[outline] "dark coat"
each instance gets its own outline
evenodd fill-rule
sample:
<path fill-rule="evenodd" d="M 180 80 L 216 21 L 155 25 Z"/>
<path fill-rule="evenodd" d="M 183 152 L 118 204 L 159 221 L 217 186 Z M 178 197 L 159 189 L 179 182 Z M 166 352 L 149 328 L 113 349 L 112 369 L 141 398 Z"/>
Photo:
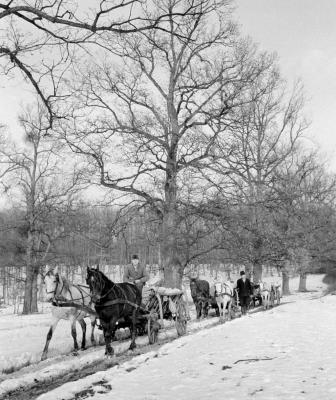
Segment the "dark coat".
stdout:
<path fill-rule="evenodd" d="M 149 275 L 145 268 L 142 264 L 138 264 L 137 269 L 131 264 L 127 265 L 124 271 L 124 276 L 123 278 L 124 282 L 135 283 L 135 280 L 138 280 L 137 285 L 141 291 L 144 284 L 148 281 L 149 277 Z"/>
<path fill-rule="evenodd" d="M 239 297 L 248 296 L 252 295 L 253 293 L 253 288 L 251 283 L 249 279 L 247 279 L 246 278 L 245 283 L 242 278 L 241 278 L 237 280 L 237 288 Z"/>

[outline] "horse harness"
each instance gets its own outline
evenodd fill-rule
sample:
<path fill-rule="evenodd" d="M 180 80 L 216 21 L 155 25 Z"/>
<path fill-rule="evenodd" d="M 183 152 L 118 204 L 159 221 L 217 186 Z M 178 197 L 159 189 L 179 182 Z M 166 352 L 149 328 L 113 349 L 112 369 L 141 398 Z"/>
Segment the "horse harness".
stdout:
<path fill-rule="evenodd" d="M 82 285 L 73 285 L 79 292 L 82 298 L 74 298 L 69 288 L 67 290 L 71 298 L 71 302 L 65 297 L 60 295 L 58 296 L 56 295 L 60 281 L 58 273 L 56 276 L 56 285 L 54 290 L 50 291 L 46 291 L 47 294 L 54 294 L 53 298 L 51 302 L 52 305 L 58 307 L 71 307 L 76 308 L 81 310 L 79 311 L 84 311 L 90 314 L 97 315 L 90 307 L 85 304 L 85 298 L 90 297 L 91 299 L 89 305 L 92 303 L 92 296 L 87 292 L 85 297 L 83 294 L 83 290 L 79 286 L 87 287 Z M 65 286 L 62 280 L 62 285 L 61 289 L 58 293 L 62 293 L 63 289 Z M 83 304 L 74 303 L 81 300 Z"/>
<path fill-rule="evenodd" d="M 232 294 L 225 291 L 225 292 L 218 293 L 216 288 L 216 284 L 215 287 L 215 297 L 217 296 L 221 296 L 226 295 L 232 298 L 234 298 L 234 294 L 232 292 Z M 231 292 L 231 287 L 227 284 L 224 282 L 225 283 L 221 283 L 222 288 L 223 290 L 223 285 L 226 289 L 227 287 Z"/>

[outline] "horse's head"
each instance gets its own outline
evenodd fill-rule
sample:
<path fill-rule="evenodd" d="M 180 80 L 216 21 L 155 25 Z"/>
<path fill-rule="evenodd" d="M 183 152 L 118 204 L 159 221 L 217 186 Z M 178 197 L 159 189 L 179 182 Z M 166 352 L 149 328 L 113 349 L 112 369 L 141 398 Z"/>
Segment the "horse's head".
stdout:
<path fill-rule="evenodd" d="M 193 297 L 197 297 L 197 278 L 194 277 L 190 277 L 190 286 L 191 296 Z"/>
<path fill-rule="evenodd" d="M 87 271 L 86 282 L 88 286 L 89 286 L 93 301 L 96 302 L 102 297 L 103 291 L 105 287 L 105 283 L 102 272 L 100 272 L 98 267 L 96 268 L 91 268 L 87 267 Z"/>
<path fill-rule="evenodd" d="M 56 295 L 59 287 L 60 286 L 61 278 L 57 271 L 50 270 L 45 274 L 44 279 L 44 281 L 46 293 L 46 300 L 48 301 L 52 301 Z"/>
<path fill-rule="evenodd" d="M 260 281 L 260 290 L 264 291 L 265 290 L 269 290 L 270 288 L 268 283 L 263 281 Z"/>
<path fill-rule="evenodd" d="M 219 295 L 220 294 L 223 292 L 223 286 L 221 282 L 215 282 L 214 285 L 215 293 Z"/>

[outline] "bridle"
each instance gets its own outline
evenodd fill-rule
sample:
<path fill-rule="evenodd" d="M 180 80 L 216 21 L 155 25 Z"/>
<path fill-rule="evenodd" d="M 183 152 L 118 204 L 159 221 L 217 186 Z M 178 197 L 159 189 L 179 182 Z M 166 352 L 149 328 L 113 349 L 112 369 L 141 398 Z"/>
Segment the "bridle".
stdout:
<path fill-rule="evenodd" d="M 56 284 L 54 289 L 50 291 L 45 290 L 47 294 L 53 294 L 53 297 L 49 300 L 53 303 L 51 304 L 58 305 L 60 301 L 61 302 L 66 300 L 67 299 L 63 296 L 57 296 L 57 292 L 61 294 L 65 286 L 65 285 L 62 279 L 62 285 L 60 289 L 58 291 L 60 282 L 59 276 L 58 272 L 54 275 L 56 279 Z M 85 295 L 85 297 L 82 292 L 84 290 L 77 287 L 82 297 L 78 298 L 73 298 L 71 291 L 68 289 L 72 301 L 76 301 L 80 300 L 84 303 L 84 299 L 88 297 L 92 298 L 92 296 L 84 291 Z M 45 275 L 44 278 L 45 280 Z M 77 285 L 80 286 L 82 285 Z"/>
<path fill-rule="evenodd" d="M 215 284 L 215 295 L 220 296 L 226 295 L 232 297 L 233 297 L 233 291 L 231 287 L 226 283 L 224 282 L 225 283 L 218 282 L 220 283 Z M 217 290 L 217 285 L 220 284 L 221 286 L 221 291 L 220 294 Z M 229 291 L 225 290 L 228 289 Z"/>
<path fill-rule="evenodd" d="M 95 277 L 95 278 L 99 275 L 99 280 L 96 285 L 96 278 L 95 280 L 95 286 L 97 287 L 99 283 L 99 290 L 101 294 L 104 289 L 105 285 L 105 283 L 101 275 L 99 274 L 97 273 L 100 271 L 93 269 L 91 270 L 90 271 L 91 275 Z M 103 295 L 91 294 L 92 301 L 96 303 L 100 301 L 110 294 L 114 289 L 115 284 L 116 283 L 112 282 L 113 286 Z M 90 283 L 87 282 L 90 288 L 90 291 L 93 291 L 91 286 Z M 97 298 L 95 299 L 97 300 L 93 300 L 93 297 Z M 89 280 L 88 278 L 87 281 Z"/>
<path fill-rule="evenodd" d="M 48 294 L 52 294 L 54 295 L 53 298 L 56 298 L 56 295 L 58 287 L 60 282 L 59 275 L 57 272 L 54 276 L 55 276 L 56 280 L 56 285 L 54 289 L 55 290 L 49 291 L 46 290 L 47 295 Z M 45 275 L 43 279 L 45 279 L 46 276 Z M 63 287 L 62 288 L 60 292 L 62 291 Z M 47 273 L 46 275 L 48 275 Z M 63 285 L 64 287 L 64 284 Z"/>

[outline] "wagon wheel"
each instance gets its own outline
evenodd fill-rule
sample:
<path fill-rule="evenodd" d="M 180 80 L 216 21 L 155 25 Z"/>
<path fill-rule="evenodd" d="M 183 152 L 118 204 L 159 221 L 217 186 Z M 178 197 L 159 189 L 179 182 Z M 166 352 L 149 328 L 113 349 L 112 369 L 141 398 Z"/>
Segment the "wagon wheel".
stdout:
<path fill-rule="evenodd" d="M 240 313 L 241 309 L 240 311 L 239 299 L 237 291 L 235 289 L 235 293 L 233 299 L 232 307 L 234 312 L 234 316 L 236 317 L 236 313 Z"/>
<path fill-rule="evenodd" d="M 181 299 L 176 302 L 176 314 L 175 323 L 178 336 L 182 336 L 186 334 L 187 323 L 188 315 L 186 305 Z"/>
<path fill-rule="evenodd" d="M 155 312 L 151 312 L 148 318 L 147 329 L 149 344 L 153 344 L 157 342 L 158 340 L 158 334 L 160 326 L 158 322 L 158 316 L 156 312 L 154 311 Z"/>
<path fill-rule="evenodd" d="M 250 310 L 255 308 L 255 298 L 253 295 L 251 298 L 250 296 L 249 306 L 248 304 L 248 309 Z"/>

